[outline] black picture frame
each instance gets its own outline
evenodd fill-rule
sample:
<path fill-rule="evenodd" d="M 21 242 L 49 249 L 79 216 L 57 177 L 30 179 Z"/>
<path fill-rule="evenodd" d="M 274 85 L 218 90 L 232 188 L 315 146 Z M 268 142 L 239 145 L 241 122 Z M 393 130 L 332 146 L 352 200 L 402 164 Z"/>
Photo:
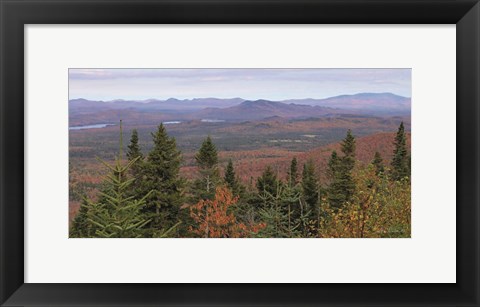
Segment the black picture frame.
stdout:
<path fill-rule="evenodd" d="M 479 265 L 479 132 L 480 124 L 479 101 L 479 43 L 480 7 L 478 1 L 468 0 L 341 0 L 197 0 L 75 0 L 0 0 L 0 121 L 0 236 L 0 305 L 5 306 L 163 306 L 167 305 L 200 306 L 404 306 L 480 306 Z M 457 80 L 456 110 L 457 164 L 457 214 L 456 229 L 457 282 L 453 284 L 30 284 L 24 283 L 24 174 L 24 25 L 29 24 L 171 24 L 323 24 L 456 24 Z"/>

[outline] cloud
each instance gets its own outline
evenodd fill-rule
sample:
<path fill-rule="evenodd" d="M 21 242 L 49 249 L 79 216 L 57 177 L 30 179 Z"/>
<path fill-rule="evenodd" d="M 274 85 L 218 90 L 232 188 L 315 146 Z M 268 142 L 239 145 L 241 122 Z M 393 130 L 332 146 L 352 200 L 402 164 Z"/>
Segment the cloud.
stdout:
<path fill-rule="evenodd" d="M 405 96 L 411 96 L 411 69 L 406 69 L 198 69 L 69 69 L 70 87 L 70 98 L 109 99 L 123 98 L 128 99 L 165 98 L 174 97 L 179 98 L 216 97 L 224 98 L 233 97 L 241 97 L 247 99 L 257 99 L 261 98 L 278 100 L 309 97 L 320 98 L 343 94 L 354 94 L 360 92 L 390 92 Z"/>

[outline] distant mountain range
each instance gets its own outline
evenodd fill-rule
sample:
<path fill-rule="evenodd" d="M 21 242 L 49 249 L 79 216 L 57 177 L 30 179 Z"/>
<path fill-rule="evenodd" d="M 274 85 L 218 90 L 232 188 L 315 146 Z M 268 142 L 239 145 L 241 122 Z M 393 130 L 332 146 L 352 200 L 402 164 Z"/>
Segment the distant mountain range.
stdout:
<path fill-rule="evenodd" d="M 140 100 L 126 100 L 98 101 L 81 99 L 73 99 L 69 101 L 69 111 L 76 113 L 91 113 L 108 110 L 114 110 L 131 109 L 149 111 L 168 111 L 189 112 L 206 108 L 213 107 L 223 108 L 237 105 L 246 100 L 239 98 L 226 99 L 210 98 L 200 98 L 179 100 L 179 99 L 172 98 L 165 100 L 159 100 L 153 99 L 138 101 Z"/>
<path fill-rule="evenodd" d="M 119 116 L 125 119 L 132 118 L 144 118 L 164 120 L 189 120 L 204 119 L 233 120 L 237 121 L 246 120 L 257 120 L 275 116 L 286 118 L 304 118 L 340 114 L 396 115 L 409 115 L 411 107 L 411 99 L 390 93 L 361 93 L 353 95 L 344 95 L 321 99 L 299 99 L 279 101 L 259 100 L 245 100 L 241 98 L 224 99 L 214 98 L 178 99 L 172 98 L 165 100 L 159 100 L 153 99 L 140 101 L 130 100 L 96 101 L 81 99 L 73 99 L 69 101 L 69 118 L 74 121 L 85 122 L 85 114 L 91 119 L 87 122 L 95 122 L 96 115 L 104 121 L 117 121 Z"/>
<path fill-rule="evenodd" d="M 257 120 L 275 116 L 285 118 L 292 118 L 313 117 L 339 113 L 346 111 L 320 106 L 314 106 L 303 104 L 296 104 L 292 103 L 288 104 L 281 102 L 277 102 L 265 100 L 257 100 L 255 101 L 244 101 L 238 105 L 226 108 L 207 108 L 195 114 L 197 118 L 212 118 L 226 120 Z"/>
<path fill-rule="evenodd" d="M 334 108 L 365 111 L 365 110 L 380 112 L 382 111 L 387 112 L 410 112 L 411 106 L 411 99 L 406 97 L 400 96 L 390 93 L 359 93 L 361 94 L 349 95 L 344 95 L 332 97 L 324 99 L 309 99 L 287 100 L 282 102 L 286 103 L 305 104 L 315 106 L 322 106 Z"/>

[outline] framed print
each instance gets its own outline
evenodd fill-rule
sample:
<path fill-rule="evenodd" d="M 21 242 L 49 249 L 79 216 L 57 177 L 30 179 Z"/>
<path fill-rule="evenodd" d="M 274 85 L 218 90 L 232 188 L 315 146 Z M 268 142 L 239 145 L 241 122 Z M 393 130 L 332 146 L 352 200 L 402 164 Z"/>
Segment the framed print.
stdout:
<path fill-rule="evenodd" d="M 478 160 L 479 4 L 475 1 L 349 1 L 337 3 L 328 1 L 134 1 L 124 0 L 90 1 L 1 1 L 1 224 L 1 306 L 188 305 L 365 305 L 478 306 Z"/>

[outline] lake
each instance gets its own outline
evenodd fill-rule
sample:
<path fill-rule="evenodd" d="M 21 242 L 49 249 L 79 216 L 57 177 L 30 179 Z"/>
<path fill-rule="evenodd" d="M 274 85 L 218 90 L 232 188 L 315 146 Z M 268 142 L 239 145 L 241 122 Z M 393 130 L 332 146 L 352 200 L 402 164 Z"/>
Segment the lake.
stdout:
<path fill-rule="evenodd" d="M 94 124 L 90 125 L 74 126 L 69 127 L 69 130 L 78 130 L 91 129 L 104 128 L 108 126 L 113 126 L 116 124 Z"/>
<path fill-rule="evenodd" d="M 215 119 L 202 119 L 201 122 L 212 123 L 221 123 L 225 122 L 225 120 Z"/>

